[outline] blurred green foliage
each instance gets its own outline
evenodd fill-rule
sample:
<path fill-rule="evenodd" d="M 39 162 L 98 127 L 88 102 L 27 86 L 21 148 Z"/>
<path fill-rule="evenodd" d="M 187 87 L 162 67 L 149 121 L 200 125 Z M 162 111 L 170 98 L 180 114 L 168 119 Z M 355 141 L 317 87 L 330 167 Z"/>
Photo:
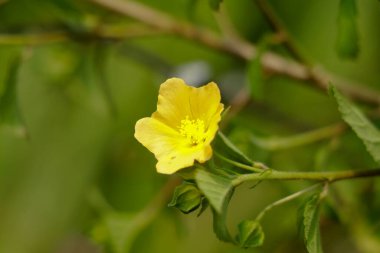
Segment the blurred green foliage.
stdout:
<path fill-rule="evenodd" d="M 252 158 L 280 170 L 333 170 L 373 168 L 377 166 L 357 136 L 350 130 L 302 145 L 284 144 L 285 148 L 271 150 L 257 144 L 252 136 L 264 138 L 289 137 L 341 122 L 335 101 L 305 82 L 262 70 L 257 62 L 251 62 L 186 38 L 153 29 L 134 19 L 115 13 L 88 0 L 0 0 L 0 253 L 87 252 L 165 252 L 198 253 L 249 252 L 306 252 L 296 226 L 297 200 L 272 210 L 261 222 L 266 238 L 263 247 L 246 250 L 218 241 L 212 231 L 211 213 L 207 210 L 202 216 L 186 215 L 167 207 L 175 184 L 163 192 L 168 177 L 155 173 L 155 158 L 133 138 L 134 125 L 137 120 L 151 114 L 155 109 L 159 84 L 169 77 L 178 75 L 196 86 L 212 80 L 219 84 L 226 105 L 232 104 L 232 111 L 223 130 L 236 145 Z M 334 1 L 270 0 L 269 4 L 282 22 L 295 46 L 311 66 L 322 67 L 335 75 L 356 83 L 358 88 L 371 88 L 379 93 L 380 37 L 378 30 L 380 5 L 378 1 Z M 369 179 L 338 183 L 332 187 L 332 196 L 321 209 L 321 235 L 325 252 L 370 253 L 380 252 L 380 180 Z M 228 27 L 233 27 L 234 33 L 255 45 L 276 33 L 253 0 L 198 1 L 191 0 L 138 1 L 181 21 L 191 22 L 194 26 L 210 29 L 228 41 Z M 305 182 L 264 182 L 253 189 L 247 184 L 237 190 L 236 195 L 231 201 L 227 225 L 233 228 L 244 218 L 253 217 L 268 204 L 306 186 Z M 281 41 L 276 41 L 264 47 L 289 59 L 291 54 Z M 248 92 L 249 80 L 260 80 L 259 99 Z M 379 126 L 379 112 L 364 104 L 361 109 L 371 115 L 375 126 Z M 354 15 L 344 12 L 344 2 L 355 2 L 358 12 Z M 219 21 L 209 3 L 219 4 L 225 20 Z M 352 56 L 350 60 L 340 58 L 336 51 L 338 43 L 338 52 Z"/>

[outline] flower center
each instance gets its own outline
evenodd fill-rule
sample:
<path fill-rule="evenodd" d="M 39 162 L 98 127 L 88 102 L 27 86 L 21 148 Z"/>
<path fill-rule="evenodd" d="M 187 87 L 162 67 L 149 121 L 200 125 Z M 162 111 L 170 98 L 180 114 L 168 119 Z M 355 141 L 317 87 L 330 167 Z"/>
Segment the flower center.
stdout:
<path fill-rule="evenodd" d="M 200 143 L 205 141 L 205 128 L 204 121 L 199 119 L 194 120 L 190 120 L 188 115 L 186 118 L 182 120 L 179 129 L 180 134 L 186 138 L 191 144 L 191 145 L 195 145 L 200 144 Z"/>

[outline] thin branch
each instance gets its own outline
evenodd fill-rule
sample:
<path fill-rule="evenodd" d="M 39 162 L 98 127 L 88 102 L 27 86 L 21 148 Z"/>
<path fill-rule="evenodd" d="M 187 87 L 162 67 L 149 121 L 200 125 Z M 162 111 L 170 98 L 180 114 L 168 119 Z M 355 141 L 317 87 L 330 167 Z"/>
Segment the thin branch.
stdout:
<path fill-rule="evenodd" d="M 88 0 L 113 11 L 135 19 L 143 23 L 159 30 L 145 30 L 133 29 L 132 31 L 120 29 L 108 29 L 100 27 L 95 31 L 89 32 L 94 38 L 121 40 L 129 38 L 161 34 L 164 33 L 172 34 L 198 42 L 211 48 L 225 52 L 245 60 L 249 60 L 257 55 L 257 49 L 252 45 L 240 39 L 223 39 L 210 30 L 197 28 L 190 24 L 185 22 L 180 22 L 165 14 L 135 2 L 115 0 Z M 297 80 L 304 81 L 304 83 L 323 90 L 327 90 L 329 82 L 333 82 L 343 93 L 358 101 L 371 105 L 380 105 L 380 94 L 362 85 L 354 84 L 316 68 L 311 69 L 304 65 L 295 61 L 287 59 L 275 53 L 268 52 L 263 54 L 261 58 L 263 66 L 266 71 L 287 76 Z M 0 35 L 0 44 L 28 44 L 33 45 L 45 43 L 54 43 L 68 40 L 72 38 L 72 34 L 66 31 L 17 35 Z"/>
<path fill-rule="evenodd" d="M 271 204 L 267 206 L 257 215 L 256 220 L 260 221 L 268 211 L 277 206 L 281 205 L 297 198 L 308 192 L 313 190 L 321 186 L 321 183 L 317 183 L 309 187 L 294 193 L 283 198 L 274 202 Z"/>
<path fill-rule="evenodd" d="M 158 29 L 162 31 L 188 39 L 193 40 L 210 47 L 218 50 L 227 52 L 231 54 L 245 59 L 249 59 L 256 53 L 256 49 L 248 43 L 244 42 L 244 43 L 231 40 L 226 41 L 222 39 L 215 33 L 209 30 L 198 28 L 187 22 L 177 20 L 167 14 L 151 8 L 142 4 L 132 1 L 110 0 L 87 0 L 115 12 L 134 19 Z"/>
<path fill-rule="evenodd" d="M 189 23 L 177 20 L 167 14 L 154 9 L 137 2 L 132 1 L 110 0 L 87 0 L 93 3 L 112 11 L 137 20 L 165 32 L 176 35 L 183 38 L 193 40 L 209 47 L 229 53 L 245 60 L 249 60 L 257 55 L 257 48 L 247 42 L 239 40 L 224 40 L 210 30 L 198 28 Z M 267 52 L 262 55 L 262 65 L 267 71 L 288 76 L 294 79 L 302 81 L 316 88 L 326 91 L 328 88 L 329 82 L 333 82 L 340 90 L 348 96 L 358 101 L 368 104 L 378 106 L 380 105 L 380 94 L 362 85 L 356 85 L 343 80 L 343 81 L 324 71 L 314 68 L 311 69 L 307 66 L 295 61 L 287 59 L 275 53 Z"/>
<path fill-rule="evenodd" d="M 262 172 L 263 170 L 262 168 L 258 168 L 255 166 L 251 166 L 240 163 L 230 159 L 226 157 L 215 151 L 214 152 L 214 153 L 217 157 L 226 162 L 236 167 L 250 171 L 257 172 Z"/>
<path fill-rule="evenodd" d="M 263 180 L 306 180 L 326 182 L 333 182 L 341 180 L 358 178 L 369 177 L 375 177 L 380 176 L 380 168 L 376 168 L 378 169 L 362 170 L 333 171 L 323 171 L 319 172 L 309 171 L 283 171 L 269 170 L 264 176 L 257 173 L 240 175 L 235 179 L 233 181 L 233 185 L 237 186 L 244 182 L 250 181 Z"/>
<path fill-rule="evenodd" d="M 264 149 L 273 151 L 276 150 L 286 149 L 300 146 L 309 144 L 340 135 L 342 133 L 347 129 L 346 125 L 342 123 L 338 123 L 333 125 L 320 128 L 310 131 L 287 137 L 272 137 L 264 138 L 256 136 L 251 134 L 250 139 L 253 144 L 258 146 Z"/>
<path fill-rule="evenodd" d="M 140 23 L 135 23 L 137 24 L 130 24 L 127 26 L 123 26 L 101 25 L 97 26 L 95 30 L 89 32 L 100 38 L 109 39 L 120 40 L 124 40 L 130 38 L 143 37 L 150 36 L 154 36 L 163 34 L 163 32 L 152 28 Z"/>

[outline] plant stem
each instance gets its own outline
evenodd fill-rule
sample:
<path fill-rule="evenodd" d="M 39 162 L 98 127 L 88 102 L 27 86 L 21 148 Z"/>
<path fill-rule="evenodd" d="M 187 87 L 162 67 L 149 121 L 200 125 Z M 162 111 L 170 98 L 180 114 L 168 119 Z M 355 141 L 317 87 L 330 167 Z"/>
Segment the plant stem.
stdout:
<path fill-rule="evenodd" d="M 257 215 L 256 220 L 260 221 L 268 211 L 272 209 L 272 208 L 280 205 L 290 201 L 308 192 L 313 190 L 318 187 L 321 186 L 321 183 L 317 183 L 317 184 L 311 186 L 300 191 L 294 193 L 279 200 L 274 202 L 266 207 Z"/>
<path fill-rule="evenodd" d="M 242 184 L 244 182 L 258 180 L 308 180 L 317 181 L 332 182 L 340 180 L 368 177 L 380 176 L 380 168 L 375 169 L 367 170 L 356 170 L 336 171 L 314 172 L 290 172 L 270 170 L 263 175 L 256 173 L 241 175 L 234 179 L 232 183 L 235 186 Z"/>
<path fill-rule="evenodd" d="M 251 135 L 250 139 L 253 144 L 265 149 L 272 151 L 277 150 L 286 149 L 313 143 L 324 139 L 333 137 L 338 135 L 344 132 L 347 128 L 345 124 L 341 123 L 338 123 L 333 125 L 324 127 L 314 130 L 308 132 L 302 133 L 288 137 L 274 137 L 264 138 L 253 135 Z"/>
<path fill-rule="evenodd" d="M 247 170 L 254 172 L 259 172 L 259 173 L 263 171 L 262 167 L 258 168 L 258 165 L 263 166 L 262 164 L 258 163 L 254 163 L 252 166 L 240 163 L 232 160 L 222 155 L 217 152 L 214 151 L 214 153 L 217 157 L 226 162 L 236 167 Z"/>

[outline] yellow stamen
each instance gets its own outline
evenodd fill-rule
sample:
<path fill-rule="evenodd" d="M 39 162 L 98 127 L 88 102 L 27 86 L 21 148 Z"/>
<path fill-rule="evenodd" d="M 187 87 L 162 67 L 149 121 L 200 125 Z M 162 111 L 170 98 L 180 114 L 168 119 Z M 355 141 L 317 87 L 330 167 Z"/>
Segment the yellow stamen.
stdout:
<path fill-rule="evenodd" d="M 205 141 L 206 134 L 205 133 L 205 128 L 204 121 L 200 119 L 192 120 L 189 119 L 189 116 L 186 116 L 186 118 L 182 120 L 179 129 L 180 134 L 186 138 L 190 143 L 192 145 L 197 145 Z"/>

